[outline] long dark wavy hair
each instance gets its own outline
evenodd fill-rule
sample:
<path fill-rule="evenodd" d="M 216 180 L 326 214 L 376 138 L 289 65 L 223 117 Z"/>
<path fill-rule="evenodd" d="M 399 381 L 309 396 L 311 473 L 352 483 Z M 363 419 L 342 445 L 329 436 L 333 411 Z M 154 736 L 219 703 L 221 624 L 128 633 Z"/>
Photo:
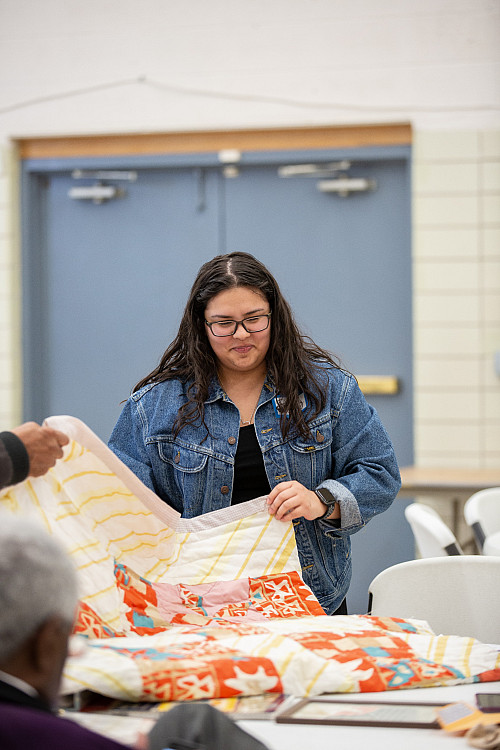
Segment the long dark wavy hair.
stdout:
<path fill-rule="evenodd" d="M 265 266 L 252 255 L 244 252 L 216 256 L 201 267 L 190 292 L 177 335 L 163 355 L 157 367 L 134 387 L 134 393 L 145 385 L 175 379 L 188 383 L 188 400 L 179 410 L 174 428 L 177 435 L 185 424 L 204 424 L 204 406 L 211 381 L 217 376 L 217 361 L 208 339 L 205 323 L 205 310 L 210 300 L 221 292 L 234 287 L 248 287 L 261 293 L 268 302 L 272 313 L 270 343 L 266 358 L 268 375 L 273 382 L 282 400 L 281 428 L 285 438 L 292 429 L 306 439 L 309 435 L 308 421 L 315 418 L 325 406 L 324 375 L 318 363 L 326 363 L 339 368 L 340 364 L 330 353 L 316 345 L 312 340 L 300 332 L 289 305 L 283 296 L 275 279 Z M 299 396 L 305 394 L 308 406 L 303 413 Z"/>

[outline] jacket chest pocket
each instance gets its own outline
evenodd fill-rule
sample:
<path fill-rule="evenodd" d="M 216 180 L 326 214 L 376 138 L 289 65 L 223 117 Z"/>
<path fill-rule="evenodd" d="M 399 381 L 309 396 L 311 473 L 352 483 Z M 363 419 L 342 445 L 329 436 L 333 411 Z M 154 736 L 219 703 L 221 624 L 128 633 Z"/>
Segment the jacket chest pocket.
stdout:
<path fill-rule="evenodd" d="M 330 421 L 312 427 L 311 434 L 307 438 L 297 437 L 289 442 L 289 459 L 292 465 L 290 469 L 292 478 L 296 479 L 307 487 L 314 488 L 330 474 L 332 462 L 331 454 L 332 434 L 332 426 Z"/>
<path fill-rule="evenodd" d="M 210 463 L 208 455 L 171 441 L 155 441 L 155 450 L 156 454 L 155 467 L 156 481 L 165 491 L 166 496 L 172 499 L 174 507 L 182 512 L 184 516 L 191 517 L 202 513 L 205 493 L 207 486 L 210 486 Z"/>
<path fill-rule="evenodd" d="M 158 455 L 161 461 L 169 465 L 175 470 L 188 473 L 195 473 L 203 470 L 207 462 L 208 454 L 199 452 L 175 443 L 167 442 L 157 442 Z"/>

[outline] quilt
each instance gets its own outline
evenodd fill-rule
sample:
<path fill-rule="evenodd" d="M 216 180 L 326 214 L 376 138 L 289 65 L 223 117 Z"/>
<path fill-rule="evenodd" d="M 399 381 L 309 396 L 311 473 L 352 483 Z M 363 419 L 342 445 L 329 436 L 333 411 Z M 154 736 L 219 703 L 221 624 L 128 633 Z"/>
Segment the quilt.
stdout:
<path fill-rule="evenodd" d="M 268 515 L 264 497 L 193 519 L 184 519 L 149 490 L 81 421 L 70 417 L 52 417 L 46 422 L 71 437 L 63 458 L 43 477 L 28 480 L 0 493 L 0 510 L 34 517 L 63 543 L 77 571 L 81 595 L 74 630 L 83 646 L 67 661 L 62 692 L 72 693 L 87 689 L 123 701 L 180 701 L 279 693 L 308 696 L 329 692 L 370 692 L 500 679 L 500 654 L 494 648 L 470 638 L 435 634 L 423 621 L 357 615 L 328 617 L 302 579 L 292 523 L 281 522 Z"/>

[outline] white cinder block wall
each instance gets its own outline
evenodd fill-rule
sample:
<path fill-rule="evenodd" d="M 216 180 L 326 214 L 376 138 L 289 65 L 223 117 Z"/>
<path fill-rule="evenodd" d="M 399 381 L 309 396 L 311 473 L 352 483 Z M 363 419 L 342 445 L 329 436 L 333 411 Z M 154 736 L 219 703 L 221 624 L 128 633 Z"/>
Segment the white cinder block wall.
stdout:
<path fill-rule="evenodd" d="M 413 182 L 413 223 L 415 406 L 415 458 L 420 465 L 437 466 L 500 467 L 500 375 L 495 372 L 494 361 L 500 345 L 500 130 L 417 132 L 415 139 Z"/>
<path fill-rule="evenodd" d="M 153 131 L 286 127 L 410 121 L 414 129 L 413 210 L 415 383 L 415 460 L 422 465 L 500 467 L 500 378 L 493 369 L 494 353 L 500 350 L 500 11 L 499 0 L 354 0 L 348 4 L 335 0 L 192 0 L 186 4 L 173 0 L 43 0 L 2 0 L 0 7 L 0 429 L 20 421 L 21 376 L 20 261 L 17 161 L 13 140 L 17 137 Z"/>

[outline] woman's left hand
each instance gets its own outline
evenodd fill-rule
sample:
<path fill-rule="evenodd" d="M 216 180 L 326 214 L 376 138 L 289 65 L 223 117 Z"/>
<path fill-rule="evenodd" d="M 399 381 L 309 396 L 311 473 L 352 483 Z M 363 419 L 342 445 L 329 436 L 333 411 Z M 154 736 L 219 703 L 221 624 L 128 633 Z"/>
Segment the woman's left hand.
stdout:
<path fill-rule="evenodd" d="M 301 517 L 312 520 L 323 516 L 326 510 L 326 506 L 313 491 L 309 490 L 297 481 L 293 480 L 280 483 L 273 488 L 269 495 L 267 500 L 269 513 L 279 520 L 289 521 Z"/>

